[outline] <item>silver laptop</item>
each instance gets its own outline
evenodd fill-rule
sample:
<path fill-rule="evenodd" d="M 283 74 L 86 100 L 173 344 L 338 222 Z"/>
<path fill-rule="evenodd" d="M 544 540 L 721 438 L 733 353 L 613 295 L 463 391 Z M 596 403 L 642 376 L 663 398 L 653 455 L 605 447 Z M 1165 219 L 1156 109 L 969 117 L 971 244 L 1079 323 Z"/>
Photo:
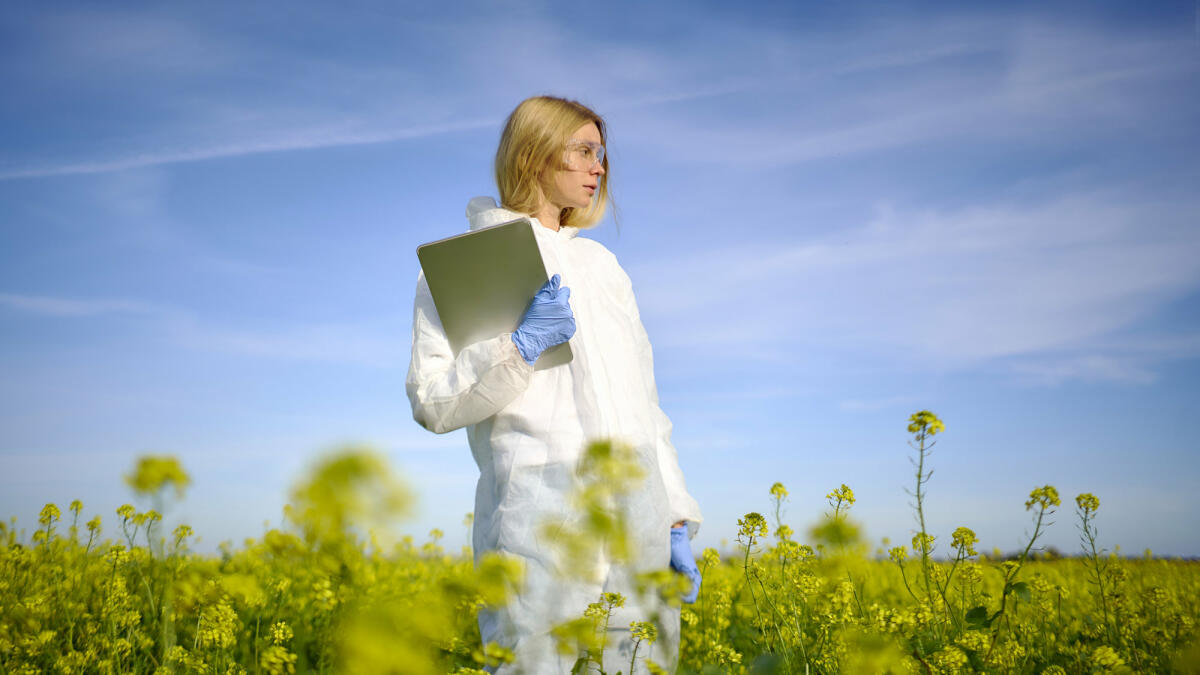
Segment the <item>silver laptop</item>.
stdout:
<path fill-rule="evenodd" d="M 523 218 L 418 246 L 417 253 L 441 321 L 455 356 L 466 346 L 513 331 L 518 327 L 535 294 L 549 279 L 529 219 Z M 573 357 L 568 341 L 545 350 L 535 363 L 535 369 L 541 370 L 570 362 Z"/>

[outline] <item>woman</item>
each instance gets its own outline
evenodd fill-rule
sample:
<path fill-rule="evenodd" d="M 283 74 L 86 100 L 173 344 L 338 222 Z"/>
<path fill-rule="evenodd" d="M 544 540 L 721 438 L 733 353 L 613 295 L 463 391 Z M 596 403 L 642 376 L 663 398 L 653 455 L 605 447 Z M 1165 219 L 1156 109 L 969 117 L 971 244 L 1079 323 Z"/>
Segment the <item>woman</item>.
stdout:
<path fill-rule="evenodd" d="M 522 102 L 508 118 L 494 162 L 502 209 L 486 196 L 470 200 L 466 213 L 473 230 L 529 216 L 551 281 L 537 295 L 518 329 L 466 347 L 453 356 L 423 275 L 418 280 L 414 311 L 412 360 L 406 383 L 415 421 L 438 434 L 464 427 L 481 476 L 477 484 L 473 541 L 476 557 L 493 550 L 520 557 L 525 567 L 523 592 L 503 609 L 480 611 L 479 622 L 483 643 L 495 642 L 516 652 L 516 667 L 527 673 L 569 673 L 577 655 L 559 656 L 550 628 L 579 616 L 606 591 L 621 592 L 628 601 L 610 618 L 609 646 L 605 651 L 605 671 L 628 670 L 633 649 L 629 622 L 658 619 L 659 639 L 652 649 L 640 646 L 638 662 L 647 654 L 662 666 L 672 668 L 678 656 L 679 610 L 638 599 L 632 587 L 633 573 L 672 566 L 691 577 L 694 597 L 700 579 L 688 544 L 702 520 L 697 502 L 688 494 L 670 437 L 671 423 L 659 406 L 650 345 L 640 319 L 630 280 L 611 253 L 596 241 L 576 236 L 600 220 L 608 200 L 609 163 L 605 151 L 605 124 L 598 114 L 575 101 L 538 96 Z M 553 541 L 542 534 L 547 523 L 565 522 L 578 459 L 589 440 L 613 439 L 630 445 L 646 477 L 629 502 L 630 542 L 639 555 L 633 562 L 613 566 L 600 559 L 598 581 L 567 580 Z M 533 366 L 540 352 L 569 338 L 574 358 L 570 363 L 536 372 Z"/>

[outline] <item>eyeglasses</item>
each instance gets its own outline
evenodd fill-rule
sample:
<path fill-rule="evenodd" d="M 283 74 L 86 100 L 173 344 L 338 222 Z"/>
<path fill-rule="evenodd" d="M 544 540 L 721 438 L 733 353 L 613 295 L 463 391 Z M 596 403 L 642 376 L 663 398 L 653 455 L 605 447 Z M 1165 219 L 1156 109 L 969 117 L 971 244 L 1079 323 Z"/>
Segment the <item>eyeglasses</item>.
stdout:
<path fill-rule="evenodd" d="M 605 154 L 605 146 L 599 143 L 575 139 L 567 141 L 567 147 L 565 155 L 565 163 L 569 169 L 579 171 L 588 171 L 603 161 Z"/>

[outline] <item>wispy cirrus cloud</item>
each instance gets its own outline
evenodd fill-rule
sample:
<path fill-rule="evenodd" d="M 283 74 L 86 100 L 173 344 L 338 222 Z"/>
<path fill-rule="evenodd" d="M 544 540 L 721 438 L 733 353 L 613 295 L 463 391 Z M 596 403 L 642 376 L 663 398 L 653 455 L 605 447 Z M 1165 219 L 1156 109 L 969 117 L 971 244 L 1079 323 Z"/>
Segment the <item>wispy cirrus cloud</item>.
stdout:
<path fill-rule="evenodd" d="M 397 332 L 366 324 L 338 323 L 318 323 L 278 326 L 269 329 L 218 325 L 195 321 L 176 321 L 167 326 L 167 334 L 172 341 L 182 347 L 255 358 L 337 363 L 378 368 L 393 368 L 406 365 L 408 356 L 405 343 L 396 337 Z"/>
<path fill-rule="evenodd" d="M 195 311 L 132 299 L 116 298 L 84 298 L 6 293 L 0 293 L 0 306 L 10 311 L 64 319 L 83 320 L 107 317 L 133 316 L 139 319 L 139 326 L 131 328 L 145 339 L 162 339 L 179 348 L 256 358 L 338 363 L 389 369 L 402 365 L 407 356 L 403 337 L 397 339 L 398 327 L 366 322 L 321 322 L 274 324 L 270 327 L 261 327 L 250 321 L 240 324 L 203 318 Z"/>
<path fill-rule="evenodd" d="M 871 398 L 867 399 L 859 398 L 842 400 L 838 405 L 840 409 L 846 411 L 875 411 L 896 408 L 900 406 L 911 406 L 916 398 L 910 395 L 901 395 L 879 398 Z"/>
<path fill-rule="evenodd" d="M 1192 254 L 1200 248 L 1200 202 L 1159 203 L 1125 194 L 1078 194 L 1038 205 L 1002 203 L 956 210 L 907 212 L 884 208 L 872 221 L 808 241 L 759 243 L 683 259 L 661 260 L 634 270 L 643 315 L 665 329 L 657 337 L 674 346 L 708 350 L 712 345 L 735 344 L 750 354 L 774 352 L 784 345 L 803 345 L 834 353 L 844 350 L 883 355 L 897 363 L 934 361 L 951 368 L 972 367 L 988 361 L 1008 362 L 1015 371 L 1049 380 L 1076 377 L 1144 381 L 1154 364 L 1172 358 L 1168 350 L 1135 354 L 1099 346 L 1118 332 L 1135 326 L 1170 302 L 1200 288 L 1200 275 Z M 726 336 L 709 318 L 728 315 L 736 305 L 738 318 Z"/>
<path fill-rule="evenodd" d="M 162 308 L 142 301 L 122 299 L 83 299 L 8 293 L 0 293 L 0 305 L 12 310 L 33 314 L 56 317 L 91 317 L 109 314 L 152 314 L 161 315 L 167 312 Z"/>
<path fill-rule="evenodd" d="M 405 60 L 340 61 L 230 36 L 219 24 L 107 13 L 69 13 L 48 24 L 44 37 L 70 58 L 93 67 L 120 67 L 124 82 L 141 71 L 158 78 L 162 64 L 181 59 L 197 67 L 172 67 L 173 84 L 158 97 L 139 102 L 158 113 L 131 129 L 119 124 L 53 158 L 13 155 L 0 169 L 0 180 L 101 173 L 144 167 L 269 153 L 385 143 L 498 127 L 506 109 L 522 97 L 511 92 L 579 92 L 579 72 L 588 71 L 587 98 L 612 111 L 639 111 L 626 135 L 645 145 L 671 141 L 673 154 L 683 161 L 713 159 L 736 164 L 792 163 L 898 147 L 949 134 L 967 135 L 1015 113 L 1062 117 L 1112 114 L 1120 105 L 1138 107 L 1122 84 L 1173 73 L 1196 71 L 1194 60 L 1180 59 L 1180 45 L 1151 39 L 1114 49 L 1107 29 L 1080 27 L 1046 33 L 1016 13 L 963 14 L 932 22 L 900 17 L 796 39 L 795 33 L 756 25 L 723 24 L 708 49 L 657 50 L 602 31 L 594 48 L 605 54 L 605 68 L 596 69 L 590 57 L 578 53 L 555 20 L 530 17 L 529 30 L 544 33 L 559 57 L 541 63 L 535 79 L 524 66 L 543 52 L 529 43 L 495 48 L 496 19 L 486 13 L 458 24 L 421 26 L 457 48 L 446 54 L 448 68 L 503 73 L 504 77 L 469 79 L 454 86 Z M 223 55 L 207 64 L 249 63 L 242 86 L 276 77 L 272 69 L 288 63 L 295 87 L 273 87 L 267 99 L 236 89 L 180 106 L 172 103 L 170 88 L 209 88 L 201 55 Z M 674 113 L 676 103 L 721 99 L 730 107 L 746 106 L 745 114 L 721 117 L 744 121 L 733 128 L 708 116 L 682 121 Z M 683 17 L 682 31 L 711 29 L 712 17 Z M 116 25 L 129 39 L 115 40 L 85 26 Z M 766 107 L 753 103 L 768 94 L 774 105 Z M 1034 110 L 1059 98 L 1053 110 Z"/>
<path fill-rule="evenodd" d="M 870 52 L 887 39 L 869 30 L 813 51 L 828 60 L 820 64 L 808 63 L 810 47 L 782 46 L 779 62 L 795 64 L 791 72 L 774 72 L 759 85 L 769 87 L 771 106 L 720 119 L 676 116 L 672 110 L 646 110 L 635 129 L 638 143 L 652 148 L 669 144 L 667 156 L 687 165 L 698 163 L 761 167 L 778 166 L 875 153 L 931 142 L 1049 142 L 1091 139 L 1118 147 L 1133 128 L 1144 135 L 1173 130 L 1167 119 L 1181 122 L 1200 105 L 1185 93 L 1200 81 L 1200 69 L 1193 40 L 1151 35 L 1131 39 L 1116 27 L 1048 25 L 1002 14 L 988 24 L 969 16 L 928 26 L 890 26 L 901 38 L 885 52 L 862 58 L 854 52 Z M 965 34 L 974 38 L 969 44 L 954 43 Z M 946 40 L 945 48 L 926 47 Z M 1163 91 L 1179 92 L 1164 98 Z"/>
<path fill-rule="evenodd" d="M 267 138 L 243 142 L 174 150 L 166 150 L 94 161 L 74 162 L 0 171 L 0 180 L 86 174 L 104 173 L 171 164 L 270 153 L 386 143 L 491 127 L 499 123 L 495 120 L 468 120 L 454 123 L 361 132 L 349 132 L 334 130 L 300 130 L 287 137 Z"/>

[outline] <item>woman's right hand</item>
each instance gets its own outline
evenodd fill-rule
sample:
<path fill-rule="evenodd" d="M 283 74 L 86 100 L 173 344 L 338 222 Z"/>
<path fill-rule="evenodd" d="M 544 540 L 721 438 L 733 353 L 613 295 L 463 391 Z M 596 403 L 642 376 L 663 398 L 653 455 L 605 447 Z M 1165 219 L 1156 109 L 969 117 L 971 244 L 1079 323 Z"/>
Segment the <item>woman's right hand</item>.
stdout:
<path fill-rule="evenodd" d="M 570 294 L 570 288 L 560 286 L 560 274 L 555 274 L 536 294 L 520 325 L 512 335 L 512 339 L 523 359 L 532 366 L 540 355 L 547 349 L 568 340 L 575 334 L 576 326 L 572 311 L 568 302 Z"/>

